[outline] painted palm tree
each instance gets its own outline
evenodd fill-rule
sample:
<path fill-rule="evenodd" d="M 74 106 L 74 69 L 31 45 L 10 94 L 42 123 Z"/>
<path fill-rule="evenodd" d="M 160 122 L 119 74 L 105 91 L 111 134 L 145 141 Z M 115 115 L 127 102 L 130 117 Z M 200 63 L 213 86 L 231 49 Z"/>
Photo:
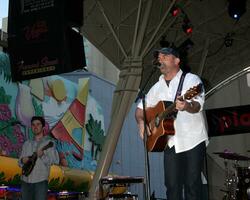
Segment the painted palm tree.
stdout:
<path fill-rule="evenodd" d="M 4 79 L 6 82 L 10 82 L 12 79 L 11 80 L 10 62 L 8 54 L 4 53 L 5 52 L 0 52 L 0 75 L 3 74 L 4 78 Z"/>
<path fill-rule="evenodd" d="M 89 136 L 89 141 L 92 143 L 91 150 L 92 159 L 98 160 L 97 159 L 98 152 L 100 152 L 102 151 L 102 149 L 105 139 L 104 132 L 102 128 L 101 127 L 101 121 L 94 120 L 93 116 L 90 113 L 90 120 L 89 118 L 87 125 L 86 123 L 86 128 L 88 132 L 90 137 Z M 96 145 L 96 150 L 95 148 Z"/>

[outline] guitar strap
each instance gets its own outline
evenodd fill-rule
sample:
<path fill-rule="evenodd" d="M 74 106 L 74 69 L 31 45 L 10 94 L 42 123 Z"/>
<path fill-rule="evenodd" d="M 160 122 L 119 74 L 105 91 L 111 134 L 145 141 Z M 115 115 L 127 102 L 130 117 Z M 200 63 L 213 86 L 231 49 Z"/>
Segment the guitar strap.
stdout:
<path fill-rule="evenodd" d="M 187 72 L 183 72 L 181 76 L 177 90 L 174 101 L 175 102 L 177 98 L 177 96 L 181 96 L 181 93 L 183 85 L 184 80 L 186 73 Z M 174 115 L 176 118 L 178 111 L 178 110 L 176 110 Z"/>
<path fill-rule="evenodd" d="M 187 72 L 183 72 L 181 76 L 177 90 L 174 101 L 175 102 L 177 98 L 177 96 L 181 96 L 181 93 L 183 85 L 184 80 L 186 73 Z"/>

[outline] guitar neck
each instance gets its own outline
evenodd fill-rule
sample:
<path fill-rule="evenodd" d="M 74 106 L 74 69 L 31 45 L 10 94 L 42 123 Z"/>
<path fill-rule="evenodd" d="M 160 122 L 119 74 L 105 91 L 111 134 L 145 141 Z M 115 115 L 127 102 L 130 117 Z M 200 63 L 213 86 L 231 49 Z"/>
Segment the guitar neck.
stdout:
<path fill-rule="evenodd" d="M 53 141 L 52 143 L 51 141 L 41 149 L 43 151 L 48 149 L 49 148 L 53 147 L 54 143 L 53 145 Z"/>

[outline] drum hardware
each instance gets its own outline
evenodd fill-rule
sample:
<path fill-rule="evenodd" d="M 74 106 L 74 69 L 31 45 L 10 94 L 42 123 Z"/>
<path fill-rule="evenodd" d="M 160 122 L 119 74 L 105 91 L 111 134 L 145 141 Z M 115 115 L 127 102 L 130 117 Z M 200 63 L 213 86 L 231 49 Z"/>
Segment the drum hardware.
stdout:
<path fill-rule="evenodd" d="M 236 197 L 238 188 L 237 189 L 238 181 L 237 171 L 236 169 L 239 165 L 237 160 L 234 160 L 234 164 L 232 164 L 233 170 L 230 170 L 229 166 L 228 165 L 228 160 L 226 159 L 224 159 L 224 163 L 226 171 L 225 174 L 226 179 L 225 180 L 225 186 L 227 190 L 227 191 L 226 195 L 228 196 L 228 200 L 235 200 L 238 198 Z"/>
<path fill-rule="evenodd" d="M 250 159 L 249 157 L 235 153 L 229 152 L 215 152 L 213 153 L 224 159 L 225 173 L 225 179 L 224 183 L 225 187 L 225 190 L 219 190 L 223 192 L 224 192 L 223 200 L 250 200 L 250 167 L 243 167 L 239 165 L 239 161 L 249 161 Z M 233 163 L 229 162 L 233 160 Z"/>
<path fill-rule="evenodd" d="M 248 167 L 243 167 L 239 166 L 237 169 L 238 177 L 239 181 L 238 186 L 237 198 L 241 200 L 250 200 L 250 168 Z"/>
<path fill-rule="evenodd" d="M 224 192 L 223 200 L 237 200 L 237 193 L 238 187 L 237 189 L 238 182 L 238 178 L 236 168 L 237 165 L 238 167 L 238 161 L 236 160 L 234 164 L 230 165 L 229 166 L 229 161 L 226 159 L 224 159 L 225 173 L 225 178 L 224 183 L 225 189 L 221 189 L 220 191 Z M 233 169 L 233 170 L 231 169 L 232 167 Z"/>

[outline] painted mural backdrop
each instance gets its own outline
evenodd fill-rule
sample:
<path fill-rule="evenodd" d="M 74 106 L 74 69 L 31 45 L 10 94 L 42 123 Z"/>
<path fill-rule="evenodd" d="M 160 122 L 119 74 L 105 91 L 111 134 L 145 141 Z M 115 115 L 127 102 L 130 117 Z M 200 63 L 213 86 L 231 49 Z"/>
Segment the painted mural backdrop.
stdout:
<path fill-rule="evenodd" d="M 71 169 L 93 171 L 96 169 L 97 160 L 102 149 L 105 137 L 104 128 L 104 119 L 102 109 L 96 100 L 88 93 L 89 89 L 89 78 L 81 78 L 73 82 L 66 79 L 60 76 L 53 76 L 25 81 L 21 83 L 12 83 L 9 72 L 6 66 L 8 61 L 4 60 L 5 62 L 0 63 L 0 151 L 0 155 L 5 157 L 18 158 L 23 143 L 26 140 L 33 137 L 30 127 L 30 118 L 34 115 L 44 116 L 46 121 L 45 135 L 49 135 L 55 139 L 56 145 L 60 158 L 60 166 Z M 4 175 L 0 171 L 0 182 Z"/>

